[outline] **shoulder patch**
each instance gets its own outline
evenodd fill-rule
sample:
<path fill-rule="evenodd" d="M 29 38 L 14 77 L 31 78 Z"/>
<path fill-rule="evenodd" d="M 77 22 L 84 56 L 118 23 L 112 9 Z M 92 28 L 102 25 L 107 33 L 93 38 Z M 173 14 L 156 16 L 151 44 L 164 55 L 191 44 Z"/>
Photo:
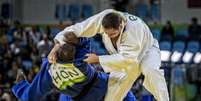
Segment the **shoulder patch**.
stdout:
<path fill-rule="evenodd" d="M 135 16 L 131 15 L 129 15 L 129 19 L 132 21 L 136 21 L 137 19 Z"/>

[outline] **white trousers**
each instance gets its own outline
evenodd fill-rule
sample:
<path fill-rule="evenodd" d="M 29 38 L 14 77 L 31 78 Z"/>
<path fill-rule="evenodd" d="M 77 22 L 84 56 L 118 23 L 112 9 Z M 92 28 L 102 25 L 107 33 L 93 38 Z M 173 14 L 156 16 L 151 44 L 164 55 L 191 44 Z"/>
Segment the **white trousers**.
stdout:
<path fill-rule="evenodd" d="M 153 47 L 149 49 L 150 50 L 146 53 L 141 62 L 140 65 L 134 64 L 129 67 L 126 68 L 128 69 L 123 71 L 127 74 L 125 77 L 122 73 L 115 72 L 117 73 L 111 72 L 110 78 L 108 82 L 108 90 L 105 99 L 105 101 L 122 101 L 124 97 L 125 97 L 127 93 L 131 88 L 136 79 L 138 78 L 141 73 L 145 76 L 143 85 L 154 97 L 157 101 L 169 101 L 169 96 L 166 83 L 164 76 L 164 71 L 160 69 L 161 64 L 160 51 L 158 44 L 158 43 L 156 40 Z M 118 73 L 119 75 L 119 77 L 118 78 Z M 123 80 L 123 75 L 124 77 L 124 79 Z M 119 78 L 121 78 L 120 79 L 116 79 Z"/>
<path fill-rule="evenodd" d="M 164 71 L 160 69 L 161 63 L 160 51 L 157 40 L 154 44 L 154 45 L 146 54 L 143 58 L 140 64 L 140 68 L 143 75 L 145 76 L 143 85 L 152 95 L 153 93 L 154 98 L 158 101 L 169 101 L 169 96 L 165 79 L 164 75 Z"/>

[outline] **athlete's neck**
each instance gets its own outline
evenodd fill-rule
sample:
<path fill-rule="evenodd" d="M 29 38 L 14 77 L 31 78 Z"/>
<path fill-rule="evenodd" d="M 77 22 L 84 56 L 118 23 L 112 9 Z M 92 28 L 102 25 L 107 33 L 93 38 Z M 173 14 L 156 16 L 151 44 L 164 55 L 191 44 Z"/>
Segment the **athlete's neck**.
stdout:
<path fill-rule="evenodd" d="M 116 43 L 120 35 L 120 33 L 117 37 L 111 38 L 112 43 L 115 49 L 117 49 L 117 44 Z"/>

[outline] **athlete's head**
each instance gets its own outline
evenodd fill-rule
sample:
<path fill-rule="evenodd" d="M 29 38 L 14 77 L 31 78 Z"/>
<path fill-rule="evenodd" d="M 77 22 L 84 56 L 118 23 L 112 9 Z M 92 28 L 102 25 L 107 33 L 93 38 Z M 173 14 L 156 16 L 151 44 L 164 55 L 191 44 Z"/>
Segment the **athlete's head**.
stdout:
<path fill-rule="evenodd" d="M 57 53 L 58 62 L 72 62 L 74 58 L 76 49 L 75 50 L 75 46 L 71 44 L 65 43 L 67 44 L 62 45 L 57 52 Z"/>
<path fill-rule="evenodd" d="M 113 38 L 118 37 L 121 32 L 121 31 L 123 27 L 123 18 L 117 13 L 108 13 L 110 14 L 106 14 L 103 18 L 102 23 L 103 29 L 104 27 L 104 32 L 111 38 Z"/>
<path fill-rule="evenodd" d="M 63 40 L 67 43 L 75 45 L 78 44 L 79 40 L 77 36 L 76 36 L 74 32 L 66 32 L 64 35 L 65 39 Z"/>

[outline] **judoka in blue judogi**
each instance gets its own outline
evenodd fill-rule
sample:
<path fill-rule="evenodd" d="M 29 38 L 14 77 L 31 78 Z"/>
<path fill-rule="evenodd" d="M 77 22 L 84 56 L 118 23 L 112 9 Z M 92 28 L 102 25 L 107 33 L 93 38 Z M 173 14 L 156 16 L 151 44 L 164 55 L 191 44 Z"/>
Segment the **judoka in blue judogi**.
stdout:
<path fill-rule="evenodd" d="M 37 101 L 41 99 L 45 94 L 53 89 L 57 89 L 58 91 L 62 93 L 60 97 L 60 101 L 73 101 L 71 100 L 80 101 L 99 101 L 103 100 L 105 95 L 107 91 L 107 83 L 109 76 L 110 75 L 103 72 L 98 72 L 94 69 L 94 65 L 92 64 L 87 64 L 81 60 L 85 59 L 85 54 L 90 52 L 90 46 L 91 40 L 89 39 L 84 38 L 80 38 L 78 44 L 76 44 L 76 46 L 68 44 L 63 45 L 58 53 L 58 62 L 54 64 L 49 64 L 47 59 L 43 59 L 40 71 L 37 74 L 32 82 L 33 83 L 29 83 L 25 80 L 22 80 L 15 85 L 13 86 L 12 91 L 16 97 L 20 99 L 22 101 Z M 130 91 L 125 98 L 124 100 L 127 101 L 135 101 L 135 97 L 134 96 Z"/>

